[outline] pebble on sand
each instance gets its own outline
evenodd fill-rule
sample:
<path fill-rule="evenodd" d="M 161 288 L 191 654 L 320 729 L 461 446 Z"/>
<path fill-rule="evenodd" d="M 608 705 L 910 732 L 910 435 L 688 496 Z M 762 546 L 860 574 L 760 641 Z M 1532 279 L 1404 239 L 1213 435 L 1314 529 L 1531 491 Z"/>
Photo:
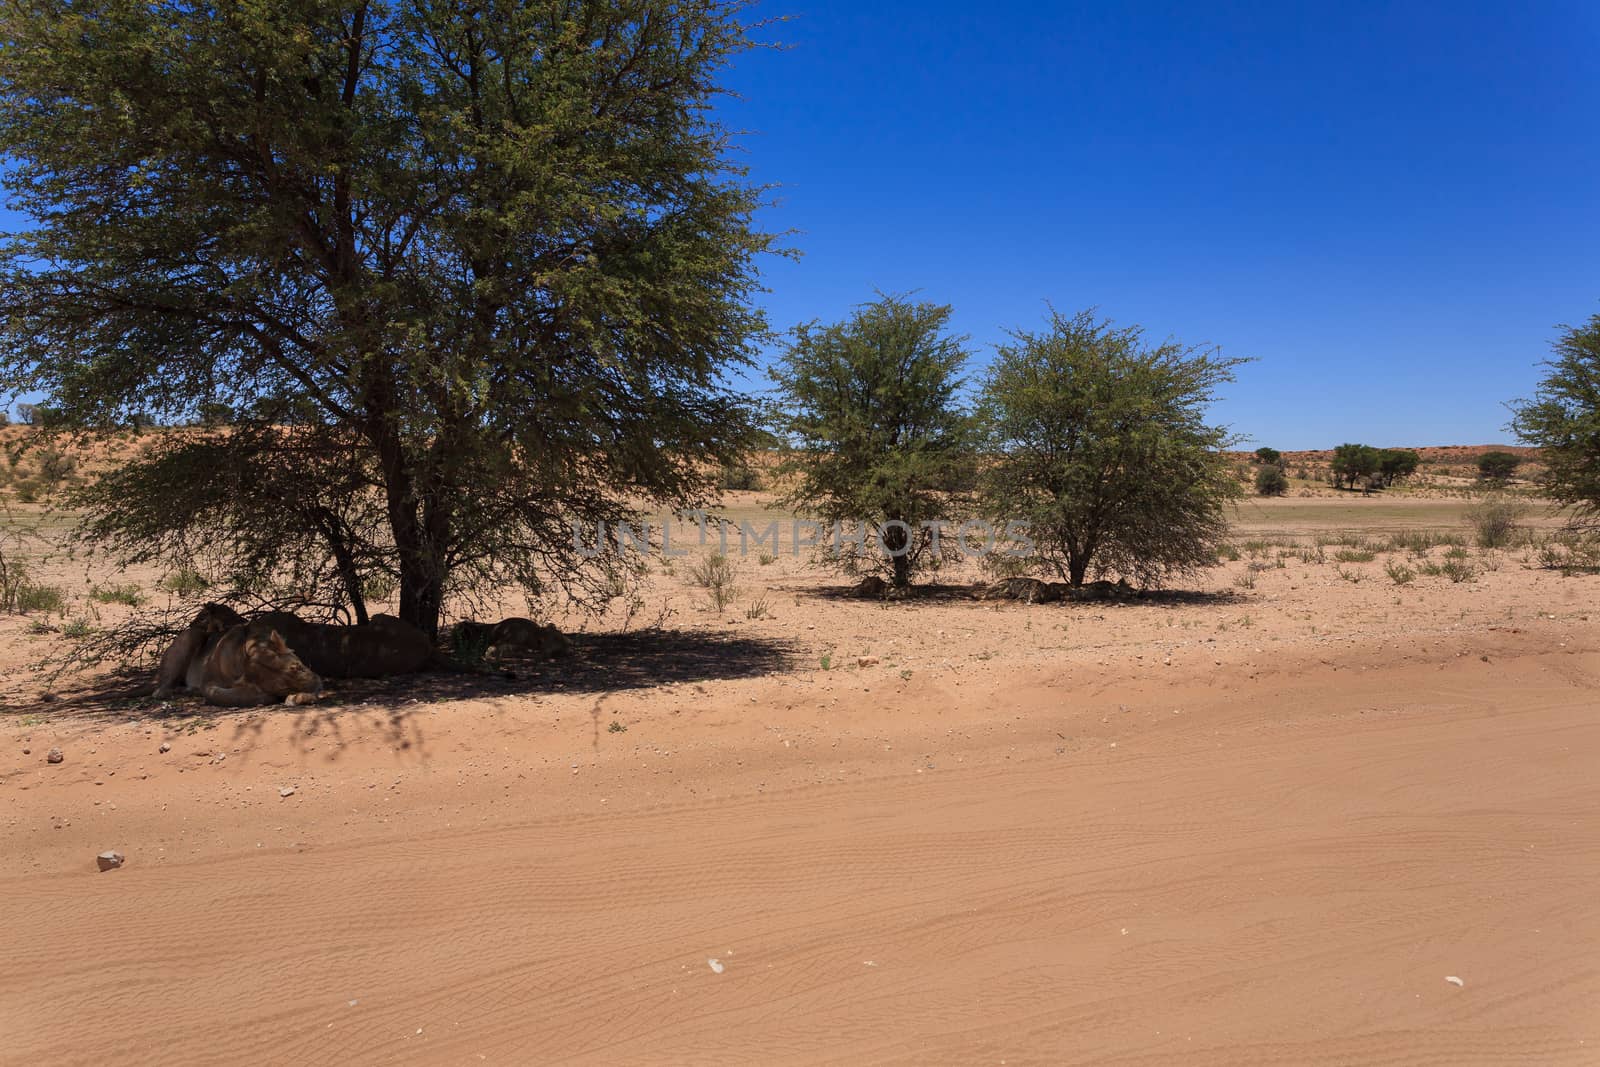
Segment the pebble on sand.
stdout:
<path fill-rule="evenodd" d="M 53 764 L 58 764 L 64 762 L 64 754 L 59 747 L 53 747 L 48 752 L 46 758 L 48 763 Z"/>
<path fill-rule="evenodd" d="M 118 868 L 123 865 L 125 858 L 121 853 L 114 851 L 105 851 L 96 856 L 96 861 L 99 871 L 104 872 Z"/>

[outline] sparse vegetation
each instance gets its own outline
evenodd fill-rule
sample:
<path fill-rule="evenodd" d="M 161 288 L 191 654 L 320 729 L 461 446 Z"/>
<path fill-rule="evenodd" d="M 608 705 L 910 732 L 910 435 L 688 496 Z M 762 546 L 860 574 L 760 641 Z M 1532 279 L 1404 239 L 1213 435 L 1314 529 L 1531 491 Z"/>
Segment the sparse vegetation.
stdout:
<path fill-rule="evenodd" d="M 702 557 L 690 565 L 689 576 L 692 582 L 707 591 L 710 605 L 720 615 L 736 596 L 737 591 L 735 569 L 727 554 L 716 552 Z"/>
<path fill-rule="evenodd" d="M 1484 453 L 1479 457 L 1476 465 L 1479 479 L 1486 482 L 1503 484 L 1512 478 L 1522 463 L 1521 457 L 1513 453 L 1498 450 Z"/>
<path fill-rule="evenodd" d="M 110 604 L 114 603 L 136 608 L 145 602 L 140 586 L 134 582 L 116 585 L 96 585 L 91 589 L 90 597 L 94 602 Z"/>
<path fill-rule="evenodd" d="M 1402 586 L 1410 584 L 1417 577 L 1417 572 L 1406 564 L 1391 560 L 1385 563 L 1385 572 L 1394 584 Z"/>
<path fill-rule="evenodd" d="M 1290 484 L 1288 478 L 1281 467 L 1274 465 L 1263 465 L 1255 474 L 1254 483 L 1256 493 L 1261 496 L 1274 497 L 1283 495 L 1288 491 Z"/>
<path fill-rule="evenodd" d="M 182 568 L 170 574 L 158 584 L 161 589 L 181 598 L 193 597 L 209 588 L 209 582 L 197 571 L 187 568 Z"/>
<path fill-rule="evenodd" d="M 1467 517 L 1475 532 L 1477 546 L 1484 548 L 1502 548 L 1511 544 L 1518 532 L 1520 520 L 1527 514 L 1527 504 L 1513 497 L 1497 494 L 1486 497 L 1468 510 Z"/>

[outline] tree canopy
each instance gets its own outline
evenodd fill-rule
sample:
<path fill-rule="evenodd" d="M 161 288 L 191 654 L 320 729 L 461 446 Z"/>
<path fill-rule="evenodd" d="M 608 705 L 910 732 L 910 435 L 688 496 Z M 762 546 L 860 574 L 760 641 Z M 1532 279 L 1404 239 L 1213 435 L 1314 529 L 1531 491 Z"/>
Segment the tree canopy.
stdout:
<path fill-rule="evenodd" d="M 727 62 L 752 44 L 743 2 L 564 3 L 307 0 L 241 6 L 113 0 L 43 0 L 0 13 L 0 150 L 13 160 L 4 185 L 32 226 L 0 244 L 0 388 L 41 394 L 66 426 L 101 430 L 144 411 L 176 424 L 231 409 L 236 426 L 175 441 L 89 498 L 96 533 L 114 544 L 224 545 L 273 503 L 228 491 L 276 464 L 285 491 L 361 510 L 337 537 L 306 531 L 302 565 L 392 573 L 403 618 L 433 632 L 446 598 L 490 581 L 514 581 L 536 597 L 558 583 L 579 593 L 601 589 L 615 550 L 579 555 L 570 523 L 627 520 L 641 502 L 689 508 L 707 500 L 711 472 L 740 453 L 751 420 L 720 375 L 749 356 L 764 323 L 752 304 L 758 256 L 774 246 L 752 223 L 761 194 L 729 160 L 730 136 L 711 112 Z M 295 465 L 309 442 L 341 461 Z M 162 516 L 158 501 L 188 488 L 188 498 Z"/>
<path fill-rule="evenodd" d="M 949 554 L 954 540 L 940 537 L 933 523 L 951 519 L 960 510 L 960 494 L 971 478 L 971 421 L 955 402 L 967 353 L 964 339 L 946 332 L 952 308 L 893 294 L 858 307 L 848 319 L 831 325 L 806 324 L 796 328 L 790 346 L 772 372 L 779 394 L 774 429 L 795 448 L 786 469 L 799 477 L 786 502 L 829 525 L 867 523 L 866 540 L 835 538 L 834 549 L 848 572 L 880 568 L 902 589 L 919 569 L 936 561 L 932 549 Z"/>
<path fill-rule="evenodd" d="M 1148 346 L 1139 327 L 1119 328 L 1087 311 L 1068 317 L 1052 310 L 1045 331 L 1012 333 L 1012 343 L 1001 346 L 984 382 L 980 407 L 990 435 L 990 461 L 986 469 L 986 507 L 997 521 L 1025 521 L 1039 559 L 1078 586 L 1091 574 L 1114 574 L 1148 585 L 1213 564 L 1228 527 L 1228 506 L 1242 491 L 1222 451 L 1233 442 L 1227 428 L 1206 422 L 1206 410 L 1242 360 L 1170 340 Z"/>
<path fill-rule="evenodd" d="M 1485 481 L 1500 482 L 1508 481 L 1515 473 L 1522 463 L 1521 457 L 1516 454 L 1502 450 L 1493 450 L 1480 455 L 1477 462 L 1478 476 Z"/>
<path fill-rule="evenodd" d="M 1579 523 L 1595 524 L 1600 518 L 1600 313 L 1579 326 L 1564 326 L 1553 346 L 1555 358 L 1545 363 L 1545 374 L 1533 398 L 1514 403 L 1512 428 L 1523 441 L 1539 447 L 1546 470 L 1542 483 L 1553 498 L 1572 509 Z"/>

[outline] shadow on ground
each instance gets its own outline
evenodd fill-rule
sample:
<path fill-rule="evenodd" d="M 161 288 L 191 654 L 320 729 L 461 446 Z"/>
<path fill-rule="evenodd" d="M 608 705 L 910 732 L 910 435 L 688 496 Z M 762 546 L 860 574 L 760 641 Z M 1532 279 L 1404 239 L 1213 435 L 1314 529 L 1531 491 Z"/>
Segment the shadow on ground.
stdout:
<path fill-rule="evenodd" d="M 714 632 L 651 629 L 625 633 L 575 634 L 572 655 L 554 661 L 512 660 L 475 670 L 439 671 L 380 679 L 332 680 L 319 703 L 304 707 L 269 706 L 253 709 L 214 709 L 191 695 L 167 702 L 148 697 L 153 671 L 121 671 L 99 676 L 84 688 L 26 708 L 8 707 L 4 711 L 49 715 L 76 714 L 130 720 L 178 720 L 245 710 L 295 715 L 309 727 L 329 728 L 326 712 L 361 704 L 396 705 L 521 695 L 606 693 L 678 683 L 758 677 L 787 669 L 795 660 L 796 646 L 786 640 Z M 398 738 L 405 733 L 402 722 L 391 725 Z"/>

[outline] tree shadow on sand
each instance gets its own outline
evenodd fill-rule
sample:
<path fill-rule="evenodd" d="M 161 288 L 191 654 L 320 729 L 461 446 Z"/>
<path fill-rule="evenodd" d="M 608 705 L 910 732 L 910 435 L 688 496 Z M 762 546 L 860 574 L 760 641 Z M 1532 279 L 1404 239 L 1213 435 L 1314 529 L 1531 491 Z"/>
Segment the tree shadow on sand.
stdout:
<path fill-rule="evenodd" d="M 23 709 L 52 715 L 71 714 L 120 720 L 179 721 L 197 716 L 214 717 L 241 711 L 296 716 L 308 730 L 332 730 L 331 712 L 362 705 L 401 705 L 522 695 L 607 693 L 678 683 L 749 678 L 780 672 L 796 662 L 797 646 L 787 640 L 707 631 L 650 629 L 623 633 L 574 634 L 571 654 L 558 660 L 508 659 L 476 669 L 442 670 L 378 679 L 342 679 L 330 681 L 318 703 L 300 707 L 272 705 L 249 709 L 214 708 L 187 694 L 174 701 L 157 701 L 149 696 L 154 671 L 121 670 L 97 677 L 82 689 L 63 694 L 50 703 Z M 405 737 L 405 723 L 393 720 L 385 729 L 399 741 Z"/>

